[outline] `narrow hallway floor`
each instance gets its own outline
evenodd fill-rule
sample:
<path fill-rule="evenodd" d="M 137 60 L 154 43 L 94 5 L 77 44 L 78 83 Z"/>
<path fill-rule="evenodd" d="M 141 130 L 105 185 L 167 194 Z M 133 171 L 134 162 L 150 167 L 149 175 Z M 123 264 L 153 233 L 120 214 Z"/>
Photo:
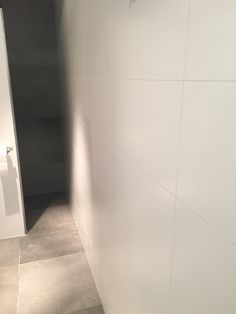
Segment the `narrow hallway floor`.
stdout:
<path fill-rule="evenodd" d="M 0 241 L 0 314 L 7 314 L 104 314 L 98 294 L 95 286 L 75 223 L 68 208 L 61 198 L 56 201 L 52 201 L 42 196 L 40 197 L 34 197 L 26 199 L 26 205 L 28 217 L 27 221 L 29 232 L 26 237 L 3 240 Z"/>

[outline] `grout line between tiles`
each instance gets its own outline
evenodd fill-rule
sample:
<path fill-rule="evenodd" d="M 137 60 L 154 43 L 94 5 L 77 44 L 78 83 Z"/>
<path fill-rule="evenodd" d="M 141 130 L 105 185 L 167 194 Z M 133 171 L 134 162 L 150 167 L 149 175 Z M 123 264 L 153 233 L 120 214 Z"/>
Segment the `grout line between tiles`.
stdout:
<path fill-rule="evenodd" d="M 140 170 L 147 176 L 156 184 L 164 190 L 170 194 L 174 197 L 176 196 L 175 193 L 170 190 L 163 185 L 147 171 L 144 168 L 133 161 L 125 154 L 119 150 L 119 148 L 114 145 L 111 144 L 111 157 L 113 151 L 117 152 L 120 156 L 127 160 L 127 161 L 138 169 Z M 91 127 L 90 126 L 91 133 L 100 140 L 106 145 L 110 146 L 110 143 L 108 142 L 103 138 Z M 85 161 L 83 157 L 81 157 L 81 159 L 93 176 L 94 178 L 94 175 L 87 165 L 86 159 Z M 103 190 L 104 194 L 109 198 L 109 197 L 105 192 L 102 187 L 99 186 L 99 188 Z M 86 124 L 86 122 L 82 120 L 80 118 L 78 119 L 82 122 L 80 123 Z"/>
<path fill-rule="evenodd" d="M 119 150 L 119 148 L 112 144 L 111 145 L 111 153 L 114 151 L 118 153 L 119 155 L 125 159 L 131 164 L 141 171 L 147 176 L 157 185 L 168 193 L 175 198 L 183 203 L 189 209 L 195 213 L 197 212 L 190 208 L 190 206 L 185 204 L 184 201 L 179 198 L 177 194 L 177 190 L 174 192 L 171 191 L 163 185 L 146 170 L 141 166 L 133 161 L 125 154 Z M 199 215 L 198 215 L 209 227 L 213 229 L 232 245 L 235 247 L 236 245 L 231 241 L 222 233 L 217 229 L 207 222 L 204 218 Z M 110 145 L 110 143 L 103 138 L 95 131 L 93 127 L 91 127 L 91 132 L 100 140 L 106 145 Z M 110 198 L 104 190 L 98 183 L 93 173 L 93 175 L 96 184 L 103 193 L 106 198 L 110 199 Z M 86 161 L 82 158 L 83 162 L 89 170 L 90 170 L 87 165 Z M 79 118 L 79 119 L 81 123 L 86 124 L 86 122 Z"/>
<path fill-rule="evenodd" d="M 99 292 L 98 286 L 97 284 L 97 280 L 96 282 L 95 277 L 92 266 L 91 264 L 90 266 L 89 257 L 85 244 L 84 246 L 84 240 L 81 231 L 80 232 L 81 228 L 80 229 L 81 221 L 79 216 L 76 220 L 74 217 L 76 227 L 77 227 L 80 238 L 84 251 L 83 251 L 87 261 L 87 263 L 92 275 L 95 287 L 100 300 L 100 304 L 104 309 L 103 305 L 102 298 Z M 93 206 L 87 198 L 87 196 L 83 188 L 79 187 L 81 188 L 79 189 L 88 204 L 88 205 L 91 209 Z"/>
<path fill-rule="evenodd" d="M 163 185 L 147 171 L 144 168 L 133 161 L 125 154 L 119 150 L 119 148 L 113 145 L 111 145 L 111 159 L 113 154 L 112 153 L 113 151 L 119 154 L 122 158 L 126 160 L 136 168 L 147 176 L 157 185 L 168 193 L 177 200 L 181 202 L 190 210 L 194 213 L 196 214 L 196 211 L 195 211 L 181 199 L 178 197 L 177 192 L 177 183 L 176 186 L 176 191 L 174 192 L 171 191 Z M 222 233 L 217 229 L 207 222 L 204 218 L 199 215 L 198 215 L 209 227 L 213 229 L 232 245 L 235 247 L 236 245 Z M 83 162 L 87 168 L 91 173 L 93 175 L 94 181 L 99 188 L 103 193 L 103 194 L 106 198 L 110 199 L 110 198 L 104 190 L 98 183 L 96 178 L 87 165 L 86 161 L 82 158 Z M 105 144 L 108 145 L 110 144 L 104 140 L 100 135 L 99 136 L 95 130 L 91 127 L 91 132 L 100 140 Z M 80 122 L 84 123 L 86 122 L 82 121 Z M 178 165 L 177 170 L 179 167 Z"/>
<path fill-rule="evenodd" d="M 107 201 L 111 202 L 111 198 L 99 184 L 96 177 L 92 171 L 87 164 L 87 163 L 82 157 L 81 160 L 84 165 L 91 175 L 91 177 L 93 181 L 93 182 L 97 187 L 106 199 Z M 82 189 L 85 194 L 88 194 L 86 193 L 85 193 L 84 188 L 83 190 L 80 186 L 81 191 Z"/>
<path fill-rule="evenodd" d="M 95 78 L 76 76 L 68 76 L 67 75 L 66 80 L 75 80 L 94 81 L 106 81 L 111 79 L 113 81 L 121 81 L 148 82 L 173 82 L 200 83 L 236 83 L 236 80 L 228 80 L 200 79 L 148 79 L 128 78 L 112 78 L 106 77 L 102 78 L 94 77 Z"/>
<path fill-rule="evenodd" d="M 141 166 L 129 158 L 127 155 L 120 151 L 118 147 L 114 146 L 112 146 L 112 150 L 119 154 L 122 158 L 126 160 L 131 164 L 137 169 L 142 172 L 148 177 L 152 180 L 151 181 L 167 192 L 173 197 L 175 197 L 175 196 L 174 192 L 173 192 L 167 188 L 163 185 L 146 170 Z"/>
<path fill-rule="evenodd" d="M 235 243 L 226 236 L 217 228 L 210 224 L 209 223 L 208 221 L 189 205 L 184 202 L 183 200 L 176 196 L 176 200 L 179 202 L 189 211 L 195 216 L 199 219 L 211 229 L 215 232 L 222 238 L 231 246 L 236 249 L 236 243 Z"/>
<path fill-rule="evenodd" d="M 141 166 L 136 163 L 130 159 L 129 158 L 127 155 L 120 151 L 118 147 L 117 147 L 108 141 L 107 141 L 96 132 L 93 127 L 90 127 L 91 133 L 100 140 L 106 145 L 110 145 L 111 144 L 111 154 L 112 156 L 112 151 L 115 151 L 121 156 L 125 159 L 127 160 L 137 168 L 143 172 L 155 183 L 163 189 L 170 194 L 175 197 L 176 196 L 175 193 L 170 190 L 163 185 L 147 171 Z M 85 159 L 82 157 L 81 158 L 86 165 L 89 170 L 90 170 Z M 79 119 L 81 123 L 86 125 L 86 121 L 84 121 L 80 118 L 77 119 Z M 104 190 L 103 189 L 99 186 L 102 190 Z M 107 194 L 104 191 L 105 195 Z M 91 170 L 90 172 L 92 173 Z"/>
<path fill-rule="evenodd" d="M 26 265 L 28 264 L 41 262 L 46 261 L 53 260 L 59 258 L 70 256 L 78 254 L 80 254 L 84 253 L 84 246 L 83 249 L 76 252 L 62 255 L 46 258 L 42 259 L 34 260 L 27 262 L 22 263 L 19 265 Z M 77 225 L 76 228 L 78 229 Z"/>
<path fill-rule="evenodd" d="M 169 314 L 171 314 L 171 308 L 173 289 L 173 271 L 174 261 L 175 247 L 176 227 L 177 207 L 177 195 L 178 189 L 179 175 L 180 159 L 181 143 L 181 139 L 183 119 L 184 96 L 185 85 L 184 81 L 183 83 L 182 90 L 182 98 L 180 114 L 180 123 L 179 128 L 178 143 L 177 162 L 176 180 L 175 189 L 175 197 L 174 212 L 173 225 L 172 244 L 171 263 L 171 276 L 170 280 L 169 299 Z"/>
<path fill-rule="evenodd" d="M 176 230 L 177 208 L 177 198 L 179 179 L 180 166 L 181 148 L 181 138 L 183 126 L 183 120 L 184 100 L 185 86 L 185 82 L 183 79 L 182 88 L 182 97 L 180 113 L 179 118 L 179 124 L 178 144 L 177 157 L 176 155 L 177 161 L 176 181 L 175 184 L 175 203 L 174 208 L 173 227 L 172 242 L 171 265 L 170 287 L 169 288 L 169 299 L 168 310 L 169 314 L 171 314 L 172 310 L 171 308 L 173 293 L 173 278 L 174 258 L 176 246 L 175 244 L 176 242 Z M 188 3 L 188 8 L 186 25 L 185 44 L 184 61 L 183 78 L 185 79 L 186 74 L 187 62 L 188 44 L 190 29 L 190 16 L 191 4 L 191 0 L 189 0 Z"/>

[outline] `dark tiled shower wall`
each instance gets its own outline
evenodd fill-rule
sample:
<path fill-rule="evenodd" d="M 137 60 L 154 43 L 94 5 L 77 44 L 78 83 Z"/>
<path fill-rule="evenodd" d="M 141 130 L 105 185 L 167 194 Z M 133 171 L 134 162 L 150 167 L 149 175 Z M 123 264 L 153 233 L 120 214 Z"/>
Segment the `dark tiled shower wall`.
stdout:
<path fill-rule="evenodd" d="M 66 180 L 65 169 L 63 125 L 62 111 L 58 69 L 57 40 L 56 42 L 55 23 L 53 1 L 49 0 L 33 0 L 3 0 L 2 4 L 4 16 L 12 87 L 20 156 L 24 193 L 27 195 L 64 191 L 66 188 L 65 184 Z"/>

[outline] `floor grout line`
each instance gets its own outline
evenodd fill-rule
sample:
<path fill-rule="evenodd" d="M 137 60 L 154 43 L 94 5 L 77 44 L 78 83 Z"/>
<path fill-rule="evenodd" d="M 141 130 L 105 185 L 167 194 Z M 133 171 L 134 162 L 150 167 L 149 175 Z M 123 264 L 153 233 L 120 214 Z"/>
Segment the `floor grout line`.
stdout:
<path fill-rule="evenodd" d="M 63 253 L 63 250 L 61 255 L 30 261 L 25 263 L 21 263 L 22 257 L 22 248 L 23 250 L 22 243 L 23 245 L 22 239 L 16 239 L 17 246 L 17 250 L 15 250 L 15 274 L 16 278 L 14 286 L 15 291 L 14 296 L 11 301 L 14 306 L 14 310 L 13 313 L 17 314 L 22 312 L 24 306 L 31 306 L 31 300 L 25 299 L 29 293 L 24 289 L 28 289 L 28 283 L 22 281 L 25 275 L 28 275 L 24 271 L 28 269 L 23 267 L 31 264 L 29 270 L 34 270 L 31 274 L 31 282 L 36 286 L 40 284 L 40 277 L 38 280 L 37 273 L 37 268 L 31 263 L 38 263 L 48 261 L 55 261 L 55 263 L 63 263 L 67 264 L 67 260 L 63 261 L 57 260 L 60 258 L 65 258 L 71 256 L 70 260 L 77 265 L 77 259 L 82 259 L 83 260 L 86 255 L 85 250 L 83 245 L 78 249 L 69 253 Z M 96 308 L 101 306 L 101 312 L 103 307 L 100 298 L 99 301 L 93 302 L 85 302 L 84 307 L 76 309 L 76 313 L 84 310 Z M 76 233 L 72 233 L 71 240 L 80 241 L 82 242 L 80 235 L 78 226 L 74 220 L 72 213 L 71 216 L 73 220 L 68 224 L 72 227 L 76 228 Z M 95 284 L 90 285 L 91 293 L 98 294 Z M 78 267 L 76 271 L 76 276 L 84 278 Z M 91 272 L 91 268 L 86 257 L 86 263 L 85 267 Z M 46 219 L 47 223 L 51 218 L 53 224 L 53 217 L 46 215 Z M 65 207 L 69 215 L 70 211 L 69 205 Z M 47 240 L 51 244 L 51 239 L 46 239 L 45 245 L 47 249 Z M 54 253 L 53 248 L 49 247 L 49 252 Z M 54 293 L 54 287 L 55 286 L 51 286 L 51 293 Z M 52 284 L 54 285 L 54 277 L 48 279 L 50 280 L 52 279 Z M 80 298 L 80 293 L 78 293 L 78 298 Z M 51 209 L 47 208 L 44 212 Z M 68 226 L 67 222 L 64 226 Z M 66 272 L 70 273 L 70 269 Z M 33 245 L 34 244 L 30 242 L 29 244 Z M 46 231 L 47 227 L 43 230 Z M 30 229 L 33 230 L 34 228 Z M 29 246 L 30 251 L 30 245 Z M 63 270 L 62 273 L 63 276 Z M 70 290 L 70 284 L 69 287 Z"/>
<path fill-rule="evenodd" d="M 77 254 L 82 253 L 84 252 L 84 248 L 75 252 L 61 255 L 49 257 L 47 258 L 39 259 L 26 262 L 21 263 L 20 265 L 24 265 L 37 262 L 49 260 L 58 258 L 66 256 L 76 255 Z"/>

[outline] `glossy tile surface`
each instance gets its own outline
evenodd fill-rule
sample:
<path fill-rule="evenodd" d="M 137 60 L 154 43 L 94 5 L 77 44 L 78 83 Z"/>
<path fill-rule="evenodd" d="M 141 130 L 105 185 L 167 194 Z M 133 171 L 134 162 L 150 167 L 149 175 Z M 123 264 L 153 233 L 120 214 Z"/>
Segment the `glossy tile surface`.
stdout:
<path fill-rule="evenodd" d="M 69 96 L 67 107 L 72 150 L 71 161 L 71 209 L 80 229 L 81 238 L 106 314 L 230 314 L 235 312 L 235 241 L 236 220 L 235 211 L 235 139 L 235 83 L 225 80 L 235 80 L 235 48 L 235 1 L 145 0 L 64 1 L 70 7 L 69 20 L 73 21 L 69 29 L 67 24 L 58 31 L 60 35 L 68 38 L 61 42 L 63 49 L 71 53 L 72 70 L 66 78 Z M 183 210 L 178 201 L 188 207 Z"/>
<path fill-rule="evenodd" d="M 112 111 L 113 133 L 113 144 L 132 161 L 139 165 L 155 179 L 174 193 L 176 184 L 178 143 L 178 138 L 180 126 L 180 118 L 182 95 L 182 82 L 159 82 L 137 81 L 121 81 L 113 82 L 113 107 Z"/>
<path fill-rule="evenodd" d="M 235 102 L 236 100 L 235 83 L 199 82 L 185 83 L 182 134 L 181 140 L 180 163 L 180 167 L 178 189 L 178 196 L 195 211 L 205 219 L 208 223 L 219 231 L 227 238 L 236 245 L 236 231 L 235 227 L 236 219 L 236 215 L 235 208 L 236 204 L 235 187 L 236 175 L 234 170 L 236 155 L 236 150 L 234 145 L 236 130 L 235 121 L 234 117 L 236 113 Z"/>
<path fill-rule="evenodd" d="M 86 80 L 84 86 L 85 84 L 85 99 L 83 107 L 83 116 L 92 129 L 96 133 L 108 142 L 112 141 L 111 140 L 111 108 L 110 104 L 111 100 L 111 95 L 110 80 Z"/>
<path fill-rule="evenodd" d="M 111 9 L 109 7 L 103 10 L 93 18 L 90 19 L 86 27 L 83 31 L 84 49 L 85 73 L 85 77 L 89 79 L 105 79 L 110 78 L 111 57 L 112 41 L 112 36 Z M 95 1 L 90 1 L 93 2 L 93 6 Z"/>
<path fill-rule="evenodd" d="M 73 36 L 68 45 L 69 49 L 71 49 L 71 51 L 66 50 L 67 55 L 66 56 L 67 67 L 66 68 L 68 73 L 68 77 L 80 78 L 84 78 L 86 74 L 86 55 L 84 47 L 84 33 L 78 33 Z M 78 54 L 80 54 L 80 58 L 78 58 Z"/>
<path fill-rule="evenodd" d="M 193 214 L 185 207 L 178 202 L 177 211 L 176 232 L 173 273 L 173 285 L 172 314 L 178 314 L 187 313 L 196 314 L 200 313 L 213 314 L 221 314 L 226 312 L 230 314 L 235 313 L 236 309 L 235 288 L 236 290 L 236 252 L 235 248 L 225 240 L 204 222 Z"/>
<path fill-rule="evenodd" d="M 65 1 L 65 5 L 67 4 L 69 9 L 68 10 L 68 17 L 70 24 L 70 28 L 68 31 L 68 36 L 71 37 L 79 33 L 81 30 L 83 26 L 85 18 L 85 8 L 84 6 L 87 1 L 86 2 L 82 0 L 68 0 L 70 1 Z"/>
<path fill-rule="evenodd" d="M 119 227 L 122 232 L 120 236 L 126 245 L 130 246 L 131 251 L 136 249 L 138 253 L 146 257 L 154 266 L 168 286 L 170 282 L 171 272 L 171 265 L 172 245 L 174 221 L 174 212 L 175 202 L 174 197 L 153 182 L 150 178 L 124 158 L 113 152 L 113 198 L 114 210 L 118 213 L 119 221 Z"/>
<path fill-rule="evenodd" d="M 195 80 L 236 80 L 236 64 L 234 52 L 236 48 L 236 44 L 233 30 L 236 26 L 236 8 L 235 1 L 227 0 L 221 0 L 217 1 L 211 0 L 193 0 L 191 3 L 189 22 L 189 30 L 187 50 L 186 75 L 186 79 Z"/>
<path fill-rule="evenodd" d="M 188 6 L 188 0 L 179 0 L 181 1 L 169 0 L 165 1 L 159 0 L 137 1 L 120 0 L 114 2 L 113 12 L 114 16 L 113 47 L 113 66 L 114 72 L 113 74 L 115 78 L 130 79 L 183 79 L 185 50 L 187 26 Z"/>

